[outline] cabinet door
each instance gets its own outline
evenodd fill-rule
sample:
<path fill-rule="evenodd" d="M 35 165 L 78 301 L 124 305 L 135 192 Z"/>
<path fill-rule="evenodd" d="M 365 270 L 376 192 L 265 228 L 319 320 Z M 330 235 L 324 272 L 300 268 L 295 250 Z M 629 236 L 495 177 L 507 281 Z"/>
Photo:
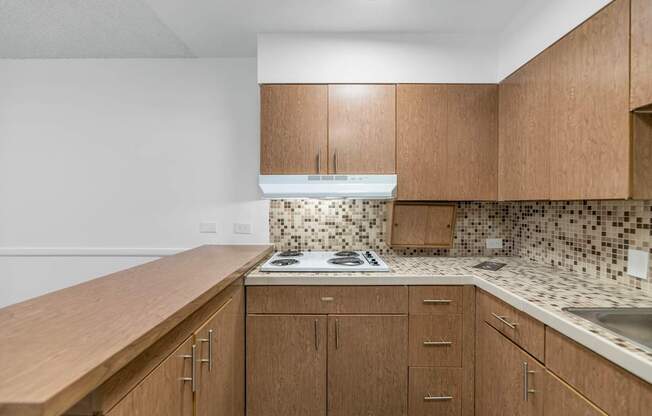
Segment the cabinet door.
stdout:
<path fill-rule="evenodd" d="M 448 96 L 448 140 L 447 153 L 449 182 L 448 200 L 497 200 L 498 148 L 498 87 L 494 85 L 450 85 Z"/>
<path fill-rule="evenodd" d="M 329 319 L 328 366 L 328 416 L 372 415 L 377 416 L 398 416 L 407 414 L 407 394 L 408 372 L 407 350 L 408 340 L 408 325 L 407 316 L 387 315 L 359 315 L 355 316 L 331 315 Z"/>
<path fill-rule="evenodd" d="M 546 370 L 546 380 L 544 398 L 544 416 L 551 416 L 568 415 L 579 416 L 603 416 L 607 415 L 565 383 L 550 372 Z"/>
<path fill-rule="evenodd" d="M 578 199 L 626 199 L 629 195 L 630 141 L 629 84 L 629 0 L 616 0 L 551 47 L 551 148 L 551 199 L 559 200 Z"/>
<path fill-rule="evenodd" d="M 397 169 L 398 181 L 397 188 L 398 200 L 431 200 L 446 199 L 449 179 L 447 154 L 448 150 L 448 142 L 447 137 L 448 131 L 447 86 L 442 84 L 402 84 L 397 86 Z"/>
<path fill-rule="evenodd" d="M 230 299 L 195 333 L 199 361 L 198 378 L 198 386 L 196 394 L 196 416 L 225 415 L 244 415 L 244 359 L 243 355 L 244 347 L 244 311 L 240 298 L 241 290 L 235 297 Z"/>
<path fill-rule="evenodd" d="M 481 416 L 501 416 L 506 415 L 543 416 L 543 404 L 545 369 L 536 361 L 493 328 L 483 322 L 479 322 L 476 343 L 477 347 L 476 376 L 476 415 Z"/>
<path fill-rule="evenodd" d="M 327 165 L 327 142 L 328 98 L 326 85 L 262 85 L 261 90 L 261 174 L 311 174 L 326 173 Z"/>
<path fill-rule="evenodd" d="M 455 219 L 455 207 L 447 205 L 401 204 L 397 203 L 393 205 L 391 218 L 392 220 L 391 225 L 392 229 L 390 238 L 392 246 L 425 247 L 451 247 L 453 235 L 452 232 Z"/>
<path fill-rule="evenodd" d="M 348 174 L 395 174 L 395 115 L 395 85 L 328 85 L 328 108 L 329 162 L 329 173 Z"/>
<path fill-rule="evenodd" d="M 631 109 L 652 104 L 652 78 L 650 75 L 652 72 L 652 32 L 649 27 L 652 27 L 652 1 L 648 0 L 631 0 Z"/>
<path fill-rule="evenodd" d="M 501 83 L 499 89 L 499 200 L 544 200 L 550 198 L 550 108 L 549 104 L 550 80 L 550 53 L 546 50 Z"/>
<path fill-rule="evenodd" d="M 191 357 L 193 344 L 192 339 L 188 339 L 153 371 L 132 391 L 107 413 L 108 416 L 193 416 L 193 395 L 191 382 L 181 379 L 192 377 L 191 369 L 192 363 Z"/>
<path fill-rule="evenodd" d="M 326 414 L 326 369 L 327 351 L 326 332 L 327 318 L 323 316 L 297 315 L 247 315 L 247 416 L 299 416 L 312 415 L 317 416 Z"/>

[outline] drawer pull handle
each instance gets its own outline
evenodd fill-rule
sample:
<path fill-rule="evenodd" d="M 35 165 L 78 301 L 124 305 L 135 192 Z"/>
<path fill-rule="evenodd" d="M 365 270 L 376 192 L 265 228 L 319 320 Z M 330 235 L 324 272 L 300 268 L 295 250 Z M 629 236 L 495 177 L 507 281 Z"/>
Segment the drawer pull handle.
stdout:
<path fill-rule="evenodd" d="M 424 299 L 423 302 L 425 304 L 450 304 L 452 301 L 453 300 L 445 299 Z"/>
<path fill-rule="evenodd" d="M 509 322 L 507 319 L 507 317 L 498 315 L 494 313 L 491 315 L 512 329 L 516 329 L 516 326 L 519 324 L 515 322 Z"/>
<path fill-rule="evenodd" d="M 449 401 L 453 399 L 453 396 L 433 396 L 429 394 L 428 395 L 424 397 L 424 401 Z"/>
<path fill-rule="evenodd" d="M 425 346 L 451 346 L 453 342 L 449 341 L 424 341 L 423 344 Z"/>
<path fill-rule="evenodd" d="M 330 302 L 334 300 L 334 297 L 321 297 L 321 301 L 328 302 Z"/>

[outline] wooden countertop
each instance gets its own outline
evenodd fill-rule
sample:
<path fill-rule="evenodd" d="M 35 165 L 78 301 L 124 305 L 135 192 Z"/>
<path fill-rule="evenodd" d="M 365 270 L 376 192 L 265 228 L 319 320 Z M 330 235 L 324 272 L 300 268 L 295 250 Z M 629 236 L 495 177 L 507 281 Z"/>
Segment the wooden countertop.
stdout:
<path fill-rule="evenodd" d="M 0 415 L 53 416 L 62 413 L 102 383 L 248 270 L 271 253 L 271 246 L 257 245 L 226 245 L 222 246 L 204 246 L 93 280 L 14 305 L 0 309 Z"/>

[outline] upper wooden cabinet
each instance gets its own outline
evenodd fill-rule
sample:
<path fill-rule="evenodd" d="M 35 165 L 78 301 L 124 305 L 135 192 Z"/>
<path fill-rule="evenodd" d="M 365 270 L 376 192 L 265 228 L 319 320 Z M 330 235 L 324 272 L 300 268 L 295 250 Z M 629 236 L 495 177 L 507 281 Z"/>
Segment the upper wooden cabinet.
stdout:
<path fill-rule="evenodd" d="M 634 109 L 652 104 L 652 21 L 652 1 L 648 0 L 631 0 L 631 109 Z"/>
<path fill-rule="evenodd" d="M 630 167 L 629 63 L 629 0 L 617 0 L 567 35 L 550 49 L 551 71 L 550 107 L 551 111 L 551 157 L 550 162 L 551 199 L 560 200 L 593 199 L 620 199 L 629 197 Z"/>
<path fill-rule="evenodd" d="M 398 199 L 405 200 L 495 200 L 497 196 L 497 135 L 498 89 L 496 85 L 472 85 L 402 84 L 397 86 L 397 153 Z"/>
<path fill-rule="evenodd" d="M 328 99 L 329 173 L 346 174 L 393 174 L 395 170 L 395 121 L 396 116 L 395 85 L 328 85 Z"/>
<path fill-rule="evenodd" d="M 261 174 L 326 174 L 327 170 L 328 87 L 324 85 L 262 85 L 261 90 Z"/>
<path fill-rule="evenodd" d="M 550 198 L 550 76 L 550 54 L 545 51 L 502 82 L 499 89 L 499 200 L 545 200 Z"/>

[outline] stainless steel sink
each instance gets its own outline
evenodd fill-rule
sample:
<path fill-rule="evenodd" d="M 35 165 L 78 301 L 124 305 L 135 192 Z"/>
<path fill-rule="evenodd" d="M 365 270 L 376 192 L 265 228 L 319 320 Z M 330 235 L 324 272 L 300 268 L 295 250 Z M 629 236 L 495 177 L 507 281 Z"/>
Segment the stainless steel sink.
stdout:
<path fill-rule="evenodd" d="M 562 308 L 566 311 L 590 321 L 621 336 L 649 349 L 652 349 L 652 308 L 569 308 Z"/>

